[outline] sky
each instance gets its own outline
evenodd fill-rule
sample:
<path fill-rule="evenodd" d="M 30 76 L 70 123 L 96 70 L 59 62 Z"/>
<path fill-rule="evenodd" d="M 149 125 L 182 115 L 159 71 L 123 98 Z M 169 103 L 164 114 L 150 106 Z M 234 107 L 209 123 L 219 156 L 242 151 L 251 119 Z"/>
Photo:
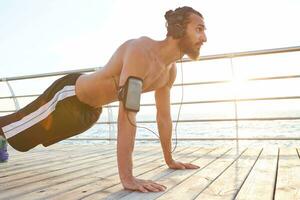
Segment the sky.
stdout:
<path fill-rule="evenodd" d="M 14 76 L 103 66 L 120 44 L 129 39 L 145 36 L 158 40 L 164 39 L 166 32 L 164 14 L 167 10 L 187 5 L 199 10 L 204 16 L 207 29 L 206 33 L 208 41 L 201 50 L 201 55 L 207 55 L 230 52 L 275 48 L 300 45 L 300 28 L 298 24 L 300 17 L 300 0 L 228 0 L 224 1 L 216 0 L 166 0 L 162 1 L 126 0 L 50 0 L 0 0 L 0 77 L 9 77 Z"/>
<path fill-rule="evenodd" d="M 214 54 L 285 47 L 300 46 L 300 28 L 299 24 L 300 14 L 300 0 L 194 0 L 154 0 L 150 1 L 138 0 L 19 0 L 0 0 L 0 78 L 32 74 L 70 70 L 104 66 L 118 46 L 129 39 L 147 36 L 157 40 L 164 40 L 166 32 L 164 15 L 166 11 L 182 6 L 190 6 L 202 13 L 207 27 L 206 33 L 208 40 L 201 49 L 201 55 L 210 55 Z M 234 59 L 233 63 L 240 82 L 236 85 L 235 89 L 241 98 L 251 98 L 269 96 L 293 96 L 300 95 L 294 89 L 294 85 L 300 85 L 299 80 L 273 82 L 266 84 L 257 85 L 253 83 L 242 84 L 243 79 L 259 76 L 279 76 L 300 74 L 300 66 L 299 53 L 290 53 L 289 55 L 272 57 L 268 56 L 243 58 Z M 185 73 L 185 82 L 195 82 L 222 79 L 231 79 L 232 73 L 229 60 L 218 60 L 184 65 Z M 196 100 L 233 98 L 234 92 L 225 85 L 217 88 L 211 88 L 203 86 L 196 88 L 187 88 L 185 94 L 185 100 Z M 11 83 L 17 95 L 28 94 L 37 94 L 43 91 L 56 76 L 47 80 L 37 79 L 29 81 L 15 81 Z M 13 100 L 1 100 L 0 110 L 14 108 Z M 181 95 L 181 88 L 173 89 L 172 101 L 179 102 Z M 4 83 L 0 83 L 0 96 L 9 96 L 10 92 Z M 33 100 L 28 98 L 21 100 L 21 107 Z M 300 102 L 290 102 L 289 108 L 294 109 Z M 214 109 L 214 104 L 208 110 Z M 275 105 L 269 108 L 274 109 Z M 195 89 L 200 92 L 195 93 Z"/>

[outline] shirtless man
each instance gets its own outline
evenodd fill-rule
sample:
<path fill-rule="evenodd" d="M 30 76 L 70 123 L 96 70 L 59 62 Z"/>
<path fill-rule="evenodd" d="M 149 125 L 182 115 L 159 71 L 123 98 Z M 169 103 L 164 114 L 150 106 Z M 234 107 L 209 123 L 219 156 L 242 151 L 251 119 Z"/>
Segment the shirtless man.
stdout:
<path fill-rule="evenodd" d="M 142 92 L 155 91 L 155 97 L 157 113 L 156 117 L 157 121 L 160 139 L 165 161 L 169 168 L 176 169 L 194 169 L 199 167 L 189 163 L 184 163 L 173 160 L 171 150 L 172 122 L 170 112 L 170 90 L 176 78 L 176 67 L 175 62 L 180 59 L 186 54 L 195 61 L 199 55 L 200 48 L 206 40 L 205 27 L 202 15 L 191 7 L 181 7 L 174 11 L 170 10 L 165 15 L 168 31 L 166 39 L 157 41 L 144 37 L 127 41 L 118 48 L 104 68 L 91 74 L 71 74 L 57 80 L 38 98 L 33 102 L 15 113 L 0 118 L 0 135 L 5 136 L 10 145 L 20 151 L 26 151 L 39 144 L 48 146 L 69 137 L 73 136 L 86 130 L 98 120 L 102 106 L 118 100 L 118 91 L 126 82 L 129 76 L 139 77 L 142 81 Z M 120 101 L 118 119 L 117 154 L 118 167 L 120 179 L 125 189 L 136 190 L 143 192 L 156 192 L 165 190 L 165 186 L 149 180 L 143 180 L 135 178 L 132 172 L 132 156 L 136 131 L 136 127 L 131 124 L 135 123 L 136 113 L 126 110 L 122 101 Z"/>

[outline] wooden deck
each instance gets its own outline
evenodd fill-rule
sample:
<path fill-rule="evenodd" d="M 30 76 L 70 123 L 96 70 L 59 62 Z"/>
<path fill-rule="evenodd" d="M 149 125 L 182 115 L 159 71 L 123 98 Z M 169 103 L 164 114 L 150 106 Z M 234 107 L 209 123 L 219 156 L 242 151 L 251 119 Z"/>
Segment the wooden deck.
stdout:
<path fill-rule="evenodd" d="M 300 149 L 294 148 L 261 148 L 223 148 L 179 147 L 174 157 L 179 160 L 187 162 L 192 162 L 202 167 L 196 170 L 172 170 L 167 168 L 163 161 L 160 146 L 136 146 L 134 158 L 134 174 L 140 178 L 156 180 L 169 188 L 165 192 L 155 193 L 142 193 L 123 190 L 118 177 L 115 145 L 69 145 L 57 144 L 48 148 L 38 147 L 31 151 L 24 153 L 16 152 L 10 148 L 10 160 L 6 163 L 0 163 L 0 199 L 64 199 L 153 199 L 178 199 L 182 200 L 191 199 L 260 199 L 300 199 L 300 161 L 299 157 Z"/>

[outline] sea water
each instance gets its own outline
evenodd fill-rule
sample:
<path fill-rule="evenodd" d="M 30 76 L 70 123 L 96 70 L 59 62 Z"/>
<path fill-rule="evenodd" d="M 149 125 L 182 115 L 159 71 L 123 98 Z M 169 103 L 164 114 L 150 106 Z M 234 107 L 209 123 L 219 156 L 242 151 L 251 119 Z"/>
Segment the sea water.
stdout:
<path fill-rule="evenodd" d="M 189 138 L 193 140 L 177 140 L 177 145 L 185 145 L 206 146 L 210 147 L 217 146 L 229 146 L 243 145 L 251 147 L 268 147 L 272 146 L 279 147 L 300 147 L 300 120 L 272 120 L 270 121 L 247 121 L 203 122 L 186 122 L 178 123 L 176 132 L 175 133 L 176 122 L 173 122 L 173 144 L 175 144 L 176 134 L 178 138 Z M 117 125 L 96 124 L 89 130 L 73 138 L 117 138 Z M 137 128 L 136 138 L 151 138 L 158 139 L 153 133 L 143 128 Z M 277 138 L 299 138 L 299 140 L 238 140 L 240 141 L 232 140 L 226 140 L 226 138 Z M 114 141 L 92 140 L 81 141 L 71 140 L 66 141 L 66 143 L 114 143 Z M 138 123 L 137 126 L 146 127 L 158 134 L 157 124 L 153 123 Z M 159 140 L 152 141 L 146 140 L 143 141 L 137 140 L 136 144 L 148 143 L 147 144 L 159 143 Z M 221 140 L 197 140 L 197 138 L 218 138 Z M 297 113 L 296 116 L 300 113 Z"/>

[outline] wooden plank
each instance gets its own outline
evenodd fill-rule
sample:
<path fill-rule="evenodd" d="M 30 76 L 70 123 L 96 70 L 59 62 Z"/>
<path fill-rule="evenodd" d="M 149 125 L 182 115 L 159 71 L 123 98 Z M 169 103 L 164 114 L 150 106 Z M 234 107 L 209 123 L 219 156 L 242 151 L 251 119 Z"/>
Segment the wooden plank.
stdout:
<path fill-rule="evenodd" d="M 59 154 L 56 159 L 51 159 L 51 162 L 47 159 L 41 163 L 34 163 L 28 166 L 19 166 L 20 170 L 16 170 L 12 171 L 11 170 L 5 171 L 0 176 L 4 177 L 5 175 L 5 178 L 0 179 L 0 183 L 3 182 L 13 181 L 14 180 L 23 178 L 34 175 L 35 174 L 40 171 L 45 171 L 43 170 L 47 169 L 49 173 L 49 166 L 50 168 L 53 164 L 57 167 L 61 166 L 61 162 L 65 162 L 67 159 L 68 161 L 72 160 L 72 162 L 77 163 L 81 161 L 87 161 L 87 159 L 102 156 L 108 156 L 112 154 L 112 150 L 115 148 L 111 146 L 109 150 L 106 146 L 103 151 L 100 147 L 100 150 L 99 147 L 95 146 L 92 150 L 86 151 L 85 150 L 83 155 L 82 153 L 78 151 L 72 152 L 72 154 L 69 153 L 65 155 L 61 155 Z M 138 147 L 136 153 L 141 152 L 139 151 L 143 152 L 145 151 Z M 150 147 L 154 149 L 156 147 Z M 43 157 L 43 154 L 41 154 L 41 157 Z M 19 173 L 20 177 L 16 175 L 18 175 Z M 30 157 L 30 154 L 27 155 Z M 10 172 L 12 173 L 7 173 Z"/>
<path fill-rule="evenodd" d="M 300 199 L 300 160 L 298 156 L 296 148 L 280 148 L 279 155 L 278 171 L 276 187 L 275 195 L 275 199 Z"/>
<path fill-rule="evenodd" d="M 264 148 L 262 153 L 251 172 L 243 185 L 235 199 L 240 200 L 250 200 L 273 199 L 273 193 L 275 185 L 277 165 L 278 153 L 278 148 Z"/>
<path fill-rule="evenodd" d="M 8 143 L 7 149 L 11 156 L 12 155 L 23 155 L 24 153 L 25 152 L 21 152 L 16 150 L 11 146 Z M 56 149 L 59 149 L 71 147 L 71 145 L 63 145 L 59 143 L 52 145 L 46 148 Z M 39 145 L 34 148 L 26 152 L 28 152 L 32 153 L 39 152 L 43 151 L 45 147 L 41 146 L 43 145 Z"/>
<path fill-rule="evenodd" d="M 163 184 L 168 187 L 168 191 L 173 185 L 176 185 L 178 181 L 181 181 L 192 174 L 198 171 L 200 169 L 188 170 L 176 170 L 168 169 L 164 171 L 152 171 L 148 173 L 142 175 L 138 178 L 147 179 L 151 179 L 159 182 Z M 144 198 L 149 199 L 153 199 L 159 196 L 163 192 L 157 193 L 145 193 L 135 192 L 123 190 L 122 186 L 119 185 L 112 188 L 109 188 L 99 193 L 94 194 L 84 199 L 96 199 L 98 198 L 117 199 L 124 198 L 129 199 L 133 198 L 134 199 L 142 199 Z M 188 160 L 184 158 L 179 161 L 186 162 L 191 162 L 200 165 L 202 170 L 206 163 L 201 161 L 206 158 L 212 159 L 216 156 L 220 154 L 220 152 L 224 153 L 225 149 L 216 149 L 214 150 L 212 149 L 209 151 L 201 153 L 199 152 L 195 159 L 191 160 Z"/>
<path fill-rule="evenodd" d="M 8 162 L 3 166 L 7 169 L 13 169 L 14 166 L 18 166 L 20 164 L 28 164 L 32 162 L 36 162 L 42 160 L 40 159 L 44 159 L 49 158 L 49 159 L 57 157 L 56 155 L 61 154 L 70 155 L 70 152 L 79 152 L 78 147 L 79 146 L 75 147 L 72 145 L 68 145 L 64 148 L 63 149 L 62 145 L 57 144 L 46 148 L 40 147 L 35 148 L 40 150 L 36 151 L 31 151 L 31 150 L 27 152 L 18 152 L 18 154 L 12 155 L 10 155 L 10 158 Z M 81 145 L 80 148 L 82 153 L 86 153 L 90 151 L 95 151 L 96 149 L 86 145 Z M 102 149 L 112 149 L 113 147 L 108 145 L 104 145 Z M 47 153 L 44 152 L 47 151 Z"/>
<path fill-rule="evenodd" d="M 76 146 L 74 145 L 68 144 L 63 144 L 59 143 L 46 147 L 39 145 L 32 149 L 26 152 L 21 152 L 14 149 L 9 144 L 8 147 L 8 152 L 11 158 L 15 157 L 18 159 L 22 159 L 23 157 L 27 157 L 28 153 L 34 155 L 41 153 L 39 152 L 44 152 L 45 150 L 56 151 L 72 150 L 76 148 Z M 80 145 L 83 147 L 88 146 L 86 145 Z"/>
<path fill-rule="evenodd" d="M 112 176 L 118 177 L 118 171 L 116 165 L 112 166 L 106 167 L 106 169 L 101 171 L 101 172 L 98 177 L 93 174 L 88 175 L 80 179 L 73 179 L 69 181 L 65 181 L 60 184 L 55 184 L 41 190 L 35 191 L 26 194 L 16 198 L 17 199 L 22 199 L 26 198 L 33 199 L 42 199 L 49 198 L 53 199 L 53 195 L 59 194 L 63 194 L 72 189 L 87 185 L 96 180 L 98 180 L 96 181 L 102 180 L 106 177 Z M 138 167 L 152 162 L 160 157 L 159 152 L 155 151 L 147 151 L 147 153 L 143 152 L 145 153 L 138 155 L 142 157 L 142 159 L 135 157 L 135 161 Z M 151 155 L 155 155 L 156 156 L 151 156 Z M 99 185 L 97 185 L 98 189 Z M 42 191 L 44 192 L 39 192 Z"/>
<path fill-rule="evenodd" d="M 214 163 L 221 158 L 231 152 L 232 154 L 232 150 L 224 148 L 220 148 L 204 156 L 193 162 L 194 163 L 203 166 L 199 169 L 193 170 L 174 170 L 174 172 L 168 176 L 165 176 L 161 178 L 161 183 L 167 186 L 167 191 L 163 192 L 155 193 L 151 193 L 147 194 L 147 193 L 132 192 L 129 194 L 125 196 L 121 196 L 122 198 L 120 199 L 155 199 L 161 197 L 162 199 L 165 194 L 166 196 L 165 200 L 166 199 L 185 199 L 187 198 L 182 198 L 184 195 L 180 190 L 186 187 L 179 187 L 179 191 L 175 189 L 176 187 L 177 186 L 182 184 L 186 181 L 193 177 L 200 172 L 212 166 L 214 166 Z M 115 194 L 108 195 L 108 199 L 114 199 Z M 190 188 L 191 186 L 197 182 L 190 182 L 189 184 Z M 94 196 L 94 199 L 96 199 L 96 196 Z"/>
<path fill-rule="evenodd" d="M 49 163 L 49 160 L 54 161 L 65 160 L 70 158 L 71 157 L 80 157 L 87 156 L 93 153 L 106 151 L 114 149 L 114 147 L 110 146 L 104 146 L 101 150 L 89 147 L 83 147 L 80 152 L 78 150 L 74 152 L 74 147 L 65 149 L 64 150 L 50 149 L 45 149 L 42 151 L 37 152 L 33 153 L 30 152 L 22 153 L 26 156 L 22 156 L 21 160 L 17 158 L 20 157 L 16 155 L 11 157 L 10 157 L 9 161 L 1 165 L 0 174 L 0 178 L 2 172 L 8 173 L 9 172 L 17 173 L 17 170 L 20 169 L 28 168 L 32 166 L 40 165 L 45 163 Z M 45 151 L 47 151 L 47 154 L 45 154 Z M 76 155 L 73 154 L 76 152 Z"/>
<path fill-rule="evenodd" d="M 31 152 L 22 153 L 26 155 L 21 161 L 19 160 L 17 161 L 15 160 L 16 156 L 12 157 L 9 162 L 5 163 L 5 165 L 1 167 L 0 172 L 3 171 L 7 172 L 11 170 L 15 173 L 17 169 L 24 168 L 26 167 L 23 165 L 33 166 L 38 164 L 39 165 L 42 163 L 49 163 L 49 160 L 53 161 L 69 159 L 69 157 L 82 157 L 88 155 L 90 155 L 97 152 L 101 153 L 104 151 L 110 150 L 114 150 L 115 149 L 115 145 L 101 145 L 101 148 L 99 148 L 99 145 L 84 145 L 76 146 L 72 145 L 72 148 L 62 149 L 44 149 L 43 147 L 43 151 L 40 151 L 34 154 L 29 153 Z M 137 147 L 138 151 L 143 151 L 143 147 Z M 45 151 L 50 152 L 46 154 L 45 155 Z M 147 148 L 151 148 L 150 144 Z M 71 145 L 67 145 L 67 147 L 69 146 Z"/>
<path fill-rule="evenodd" d="M 115 156 L 109 156 L 108 158 L 104 159 L 99 158 L 90 162 L 84 163 L 74 163 L 79 165 L 65 168 L 65 166 L 69 164 L 62 164 L 63 167 L 64 165 L 64 169 L 47 173 L 37 176 L 32 179 L 29 179 L 29 183 L 22 185 L 22 186 L 18 184 L 23 183 L 28 179 L 21 180 L 14 188 L 5 191 L 3 195 L 6 198 L 13 198 L 24 195 L 26 193 L 43 190 L 48 187 L 60 184 L 65 182 L 74 180 L 79 179 L 82 181 L 86 176 L 94 176 L 99 179 L 99 177 L 94 174 L 99 174 L 100 178 L 106 169 L 106 173 L 111 174 L 112 172 L 112 167 L 115 166 Z M 145 155 L 144 151 L 136 160 L 141 160 Z M 154 153 L 148 150 L 149 154 Z M 35 183 L 38 182 L 38 184 Z"/>
<path fill-rule="evenodd" d="M 110 151 L 100 154 L 96 154 L 91 157 L 87 158 L 80 158 L 79 160 L 75 158 L 66 162 L 60 162 L 53 164 L 56 162 L 51 162 L 45 166 L 40 166 L 36 169 L 32 169 L 23 173 L 15 175 L 12 177 L 8 176 L 1 179 L 1 182 L 6 184 L 2 188 L 3 190 L 7 190 L 11 189 L 16 188 L 25 184 L 29 184 L 33 183 L 47 179 L 52 176 L 59 176 L 63 174 L 82 169 L 85 167 L 93 166 L 94 162 L 98 162 L 98 164 L 109 163 L 113 164 L 112 160 L 113 162 L 115 152 Z M 142 157 L 144 152 L 140 152 Z M 151 147 L 154 148 L 156 147 Z M 148 149 L 150 148 L 145 148 Z"/>
<path fill-rule="evenodd" d="M 31 173 L 34 170 L 42 169 L 44 168 L 48 168 L 47 164 L 48 165 L 59 165 L 61 161 L 62 162 L 68 161 L 72 160 L 72 162 L 78 162 L 81 160 L 85 160 L 85 161 L 89 158 L 97 157 L 105 155 L 110 155 L 115 152 L 115 150 L 114 146 L 104 146 L 99 149 L 99 147 L 95 146 L 96 147 L 90 146 L 89 149 L 85 150 L 85 149 L 80 150 L 72 151 L 72 153 L 68 152 L 60 154 L 61 153 L 53 152 L 50 153 L 57 156 L 53 159 L 49 159 L 52 161 L 50 163 L 48 158 L 45 155 L 44 157 L 45 151 L 38 156 L 43 158 L 41 159 L 36 159 L 36 162 L 32 162 L 26 165 L 20 165 L 10 170 L 7 170 L 3 169 L 6 178 L 7 177 L 11 175 L 15 176 L 16 178 L 9 179 L 11 180 L 9 181 L 16 179 L 17 177 L 16 174 L 21 173 L 26 174 L 23 172 L 27 172 Z M 155 145 L 154 147 L 148 146 L 150 147 L 144 147 L 138 148 L 138 152 L 142 151 L 146 151 L 150 148 L 155 149 Z M 1 181 L 5 181 L 6 182 L 8 180 L 1 180 L 0 181 L 1 184 Z M 0 174 L 0 178 L 2 176 L 3 178 L 3 174 Z M 28 157 L 30 157 L 30 154 L 28 154 Z M 25 176 L 21 177 L 24 178 Z"/>
<path fill-rule="evenodd" d="M 121 184 L 119 184 L 115 186 L 93 194 L 86 198 L 84 199 L 96 199 L 99 197 L 107 199 L 119 199 L 134 192 L 126 190 L 124 190 Z M 139 178 L 148 180 L 148 179 L 156 181 L 167 186 L 169 186 L 164 183 L 163 183 L 161 179 L 169 176 L 175 172 L 178 171 L 176 170 L 170 169 L 165 165 L 161 167 L 147 172 L 147 173 L 138 175 L 137 177 Z M 207 148 L 205 149 L 200 149 L 200 151 L 193 152 L 192 154 L 177 159 L 175 160 L 179 160 L 182 162 L 190 162 L 195 164 L 200 159 L 208 155 L 211 155 L 211 152 L 217 152 L 221 149 Z M 182 171 L 189 172 L 195 171 L 195 170 L 177 170 L 182 172 Z M 140 199 L 139 195 L 138 197 L 137 195 L 136 199 Z M 152 194 L 156 194 L 158 193 L 154 193 Z M 139 193 L 141 192 L 136 192 Z"/>
<path fill-rule="evenodd" d="M 69 174 L 73 172 L 75 173 L 75 172 L 86 169 L 90 166 L 94 166 L 90 164 L 99 161 L 109 159 L 108 162 L 109 161 L 113 160 L 108 158 L 112 157 L 110 155 L 105 156 L 107 157 L 93 157 L 81 162 L 75 162 L 69 161 L 65 163 L 61 162 L 61 163 L 53 166 L 47 167 L 49 168 L 44 167 L 37 170 L 33 170 L 27 171 L 23 173 L 20 173 L 14 176 L 4 177 L 3 179 L 9 180 L 7 182 L 3 182 L 4 186 L 2 186 L 1 190 L 11 191 L 16 190 L 19 188 L 25 187 L 24 184 L 27 187 L 32 186 L 33 188 L 37 181 L 42 181 L 46 180 L 50 177 L 51 178 L 53 178 L 61 176 L 65 174 Z M 103 164 L 101 161 L 99 164 Z M 14 179 L 12 180 L 9 179 Z M 22 190 L 17 190 L 20 191 Z"/>
<path fill-rule="evenodd" d="M 73 154 L 69 156 L 65 155 L 61 158 L 57 157 L 56 159 L 48 160 L 42 160 L 45 162 L 39 163 L 33 163 L 29 165 L 23 166 L 19 166 L 19 168 L 14 171 L 8 170 L 3 172 L 0 176 L 1 178 L 0 183 L 6 182 L 5 183 L 15 180 L 22 179 L 23 179 L 29 176 L 32 176 L 38 173 L 40 173 L 40 171 L 44 171 L 44 169 L 47 169 L 47 171 L 60 169 L 59 167 L 62 164 L 66 163 L 66 159 L 69 164 L 72 160 L 72 162 L 75 166 L 78 162 L 82 161 L 87 162 L 91 159 L 99 159 L 101 156 L 108 157 L 112 154 L 112 150 L 110 149 L 108 150 L 104 150 L 104 151 L 100 153 L 93 153 L 95 154 L 88 153 L 81 156 L 74 153 Z"/>
<path fill-rule="evenodd" d="M 142 146 L 135 148 L 135 168 L 134 172 L 139 178 L 152 179 L 168 186 L 167 191 L 159 193 L 148 193 L 148 194 L 123 190 L 118 178 L 116 162 L 108 156 L 111 152 L 107 152 L 107 156 L 101 155 L 98 160 L 96 155 L 85 163 L 85 159 L 77 160 L 76 156 L 69 158 L 66 154 L 71 150 L 73 154 L 83 155 L 83 152 L 78 148 L 71 147 L 67 149 L 54 148 L 53 151 L 62 161 L 52 165 L 50 161 L 41 168 L 28 171 L 29 174 L 36 176 L 31 178 L 32 183 L 26 184 L 26 177 L 23 181 L 12 180 L 16 185 L 12 189 L 4 190 L 7 187 L 0 177 L 0 199 L 100 199 L 104 198 L 109 199 L 186 199 L 251 199 L 270 199 L 270 195 L 273 191 L 275 171 L 277 162 L 276 151 L 269 149 L 264 149 L 256 162 L 255 156 L 258 156 L 259 149 L 250 149 L 241 154 L 237 162 L 233 162 L 238 153 L 229 152 L 209 164 L 203 165 L 200 169 L 194 170 L 171 170 L 167 168 L 163 161 L 159 146 L 153 146 L 153 156 L 146 154 L 152 151 Z M 293 148 L 282 148 L 280 150 L 277 180 L 275 194 L 275 199 L 300 199 L 299 194 L 300 182 L 299 172 L 300 168 L 299 149 Z M 203 153 L 213 149 L 202 149 L 197 152 L 195 148 L 189 147 L 186 152 L 182 151 L 177 154 L 179 160 L 185 159 L 190 160 L 194 159 L 194 163 L 204 163 L 209 158 L 212 162 L 214 152 L 215 154 L 220 148 L 204 156 Z M 48 153 L 46 148 L 45 151 L 36 152 L 32 154 L 36 159 Z M 46 174 L 49 170 L 54 169 L 55 166 L 64 169 L 59 172 L 55 173 Z M 101 153 L 102 147 L 91 147 L 87 146 L 86 151 L 93 152 L 97 148 Z M 30 158 L 31 153 L 18 158 L 20 162 L 23 159 Z M 26 171 L 19 174 L 11 175 L 11 178 L 18 177 Z M 75 160 L 78 166 L 68 165 Z M 64 163 L 62 158 L 69 159 Z M 115 150 L 111 156 L 115 157 Z M 225 156 L 230 154 L 232 155 L 226 158 Z M 3 170 L 0 164 L 0 171 Z M 44 174 L 37 175 L 39 172 Z M 23 165 L 26 167 L 29 163 Z M 40 163 L 37 159 L 36 163 Z"/>
<path fill-rule="evenodd" d="M 244 153 L 223 173 L 214 181 L 203 191 L 198 195 L 196 199 L 218 199 L 222 200 L 227 199 L 234 199 L 234 198 L 245 179 L 255 163 L 262 149 L 249 149 Z"/>
<path fill-rule="evenodd" d="M 11 152 L 13 151 L 8 150 L 9 156 L 9 160 L 2 167 L 5 167 L 9 169 L 12 166 L 16 163 L 23 163 L 30 162 L 30 160 L 30 159 L 27 158 L 32 158 L 31 160 L 34 160 L 34 158 L 35 158 L 40 155 L 40 153 L 44 151 L 44 148 L 43 148 L 39 146 L 27 152 L 19 152 L 15 150 L 13 150 L 14 153 Z M 58 152 L 57 148 L 52 148 L 54 147 L 47 149 L 50 152 Z M 49 157 L 53 154 L 47 154 L 46 157 Z M 59 148 L 60 146 L 61 145 L 57 146 Z M 68 146 L 65 147 L 68 148 Z M 30 154 L 30 157 L 29 156 Z M 0 169 L 1 170 L 2 168 Z"/>
<path fill-rule="evenodd" d="M 76 197 L 76 199 L 80 199 L 84 197 L 98 192 L 102 190 L 108 188 L 116 186 L 114 185 L 119 185 L 120 187 L 120 181 L 117 173 L 113 176 L 110 176 L 102 180 L 97 180 L 89 184 L 69 191 L 55 196 L 51 196 L 51 199 L 65 199 L 72 198 Z M 144 163 L 141 167 L 134 166 L 134 172 L 136 176 L 143 174 L 152 172 L 157 174 L 163 171 L 166 172 L 166 167 L 162 157 L 157 160 L 148 163 Z M 194 148 L 188 148 L 187 150 L 181 151 L 176 153 L 176 157 L 182 157 L 188 158 L 188 157 L 192 158 L 194 154 L 198 155 L 201 151 L 208 151 L 203 149 L 202 149 L 198 150 Z"/>
<path fill-rule="evenodd" d="M 182 199 L 193 199 L 200 193 L 198 192 L 202 190 L 206 187 L 217 177 L 224 172 L 224 170 L 228 167 L 239 157 L 242 152 L 237 152 L 237 150 L 236 149 L 232 149 L 225 154 L 219 157 L 215 156 L 217 158 L 211 164 L 203 168 L 196 173 L 189 177 L 185 180 L 177 185 L 173 187 L 168 187 L 168 190 L 157 199 L 171 199 L 175 198 Z"/>

